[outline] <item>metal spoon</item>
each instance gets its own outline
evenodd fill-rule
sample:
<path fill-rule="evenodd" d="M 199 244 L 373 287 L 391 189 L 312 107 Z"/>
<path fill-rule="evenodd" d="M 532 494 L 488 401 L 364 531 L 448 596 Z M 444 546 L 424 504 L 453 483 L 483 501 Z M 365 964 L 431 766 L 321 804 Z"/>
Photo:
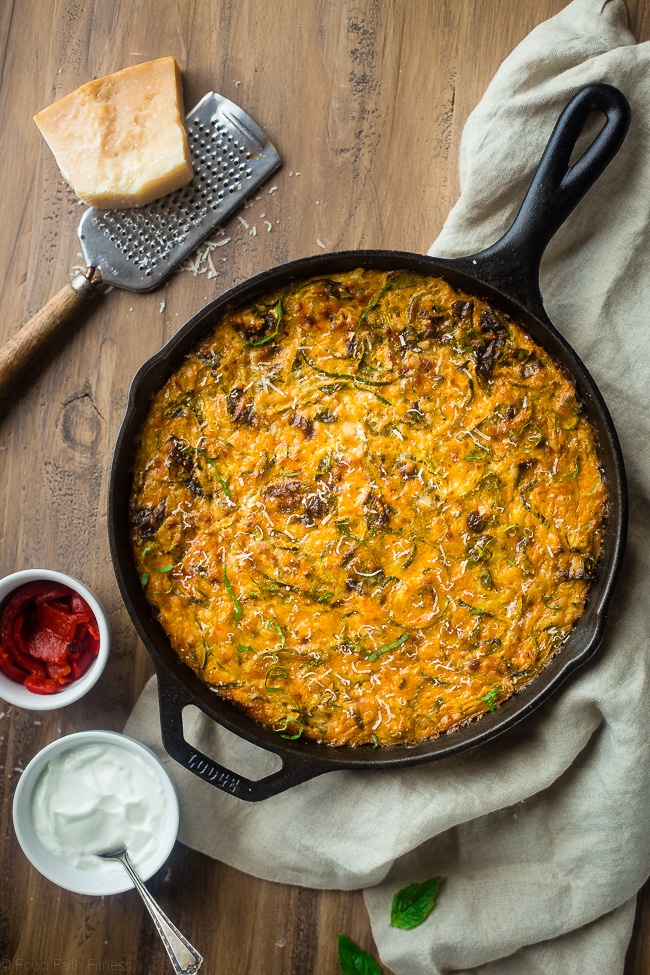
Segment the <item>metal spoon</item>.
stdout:
<path fill-rule="evenodd" d="M 126 847 L 122 847 L 111 851 L 99 852 L 95 855 L 101 859 L 119 861 L 124 867 L 141 897 L 156 926 L 177 975 L 194 975 L 202 965 L 203 958 L 171 922 L 164 913 L 150 893 L 136 872 L 129 858 Z"/>

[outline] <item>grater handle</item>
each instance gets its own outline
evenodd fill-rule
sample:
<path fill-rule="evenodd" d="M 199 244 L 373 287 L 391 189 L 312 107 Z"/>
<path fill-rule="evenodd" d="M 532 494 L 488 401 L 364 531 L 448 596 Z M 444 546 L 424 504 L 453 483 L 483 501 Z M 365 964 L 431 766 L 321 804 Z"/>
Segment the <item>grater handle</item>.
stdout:
<path fill-rule="evenodd" d="M 62 326 L 72 320 L 80 309 L 103 290 L 99 273 L 95 268 L 86 268 L 74 275 L 70 282 L 62 288 L 0 349 L 0 399 L 8 394 L 22 373 L 36 358 Z"/>

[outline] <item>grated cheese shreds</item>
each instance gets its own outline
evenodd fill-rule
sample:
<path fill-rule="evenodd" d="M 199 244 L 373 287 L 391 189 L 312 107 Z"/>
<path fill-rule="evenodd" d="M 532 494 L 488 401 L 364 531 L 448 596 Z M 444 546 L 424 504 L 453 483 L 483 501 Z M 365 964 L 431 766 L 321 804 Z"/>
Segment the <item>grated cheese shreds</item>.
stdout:
<path fill-rule="evenodd" d="M 226 236 L 220 236 L 220 237 L 206 241 L 192 254 L 179 265 L 179 272 L 188 271 L 196 277 L 207 272 L 208 279 L 218 276 L 218 272 L 215 267 L 212 255 L 213 251 L 217 248 L 222 247 L 230 243 L 231 238 Z"/>
<path fill-rule="evenodd" d="M 157 394 L 140 435 L 131 508 L 133 552 L 150 603 L 178 655 L 215 691 L 280 733 L 337 745 L 388 745 L 428 740 L 492 710 L 537 676 L 562 645 L 583 610 L 600 547 L 607 502 L 594 436 L 569 379 L 523 329 L 479 299 L 456 291 L 444 281 L 411 273 L 358 270 L 298 283 L 225 315 Z"/>

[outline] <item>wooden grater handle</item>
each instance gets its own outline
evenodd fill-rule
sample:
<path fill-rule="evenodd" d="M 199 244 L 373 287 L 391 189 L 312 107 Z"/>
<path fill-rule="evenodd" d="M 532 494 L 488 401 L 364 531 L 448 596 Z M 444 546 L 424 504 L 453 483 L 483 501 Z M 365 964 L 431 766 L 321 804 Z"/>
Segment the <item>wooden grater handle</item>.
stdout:
<path fill-rule="evenodd" d="M 86 268 L 74 275 L 70 282 L 62 288 L 0 349 L 0 399 L 9 393 L 22 372 L 32 363 L 61 327 L 72 319 L 83 306 L 102 291 L 101 276 L 96 268 Z"/>

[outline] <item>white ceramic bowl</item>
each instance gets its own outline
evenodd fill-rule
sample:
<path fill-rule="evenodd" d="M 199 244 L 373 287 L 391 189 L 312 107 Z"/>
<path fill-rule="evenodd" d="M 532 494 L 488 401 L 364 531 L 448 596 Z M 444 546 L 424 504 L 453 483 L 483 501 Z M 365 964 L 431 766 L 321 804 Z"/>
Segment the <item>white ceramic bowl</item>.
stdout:
<path fill-rule="evenodd" d="M 110 645 L 110 633 L 105 613 L 95 596 L 79 581 L 58 571 L 46 569 L 29 569 L 16 572 L 0 579 L 0 605 L 13 590 L 26 583 L 42 580 L 57 582 L 74 590 L 85 600 L 94 613 L 99 629 L 99 650 L 96 658 L 86 672 L 77 680 L 63 687 L 60 691 L 50 694 L 36 694 L 0 671 L 0 699 L 22 708 L 43 711 L 61 708 L 81 698 L 96 682 L 103 672 L 108 656 Z"/>
<path fill-rule="evenodd" d="M 49 762 L 69 749 L 89 744 L 106 743 L 121 747 L 141 758 L 160 782 L 165 810 L 163 825 L 155 848 L 142 863 L 136 863 L 136 869 L 143 880 L 149 879 L 164 864 L 171 852 L 177 837 L 179 820 L 178 798 L 173 784 L 161 762 L 149 748 L 133 738 L 111 731 L 94 730 L 78 732 L 61 738 L 44 747 L 29 763 L 20 777 L 14 796 L 13 809 L 14 826 L 19 843 L 30 862 L 41 874 L 61 887 L 77 893 L 92 895 L 113 894 L 132 889 L 133 885 L 122 865 L 116 862 L 97 860 L 97 870 L 77 867 L 65 862 L 52 854 L 41 842 L 34 827 L 32 805 L 34 791 Z"/>

